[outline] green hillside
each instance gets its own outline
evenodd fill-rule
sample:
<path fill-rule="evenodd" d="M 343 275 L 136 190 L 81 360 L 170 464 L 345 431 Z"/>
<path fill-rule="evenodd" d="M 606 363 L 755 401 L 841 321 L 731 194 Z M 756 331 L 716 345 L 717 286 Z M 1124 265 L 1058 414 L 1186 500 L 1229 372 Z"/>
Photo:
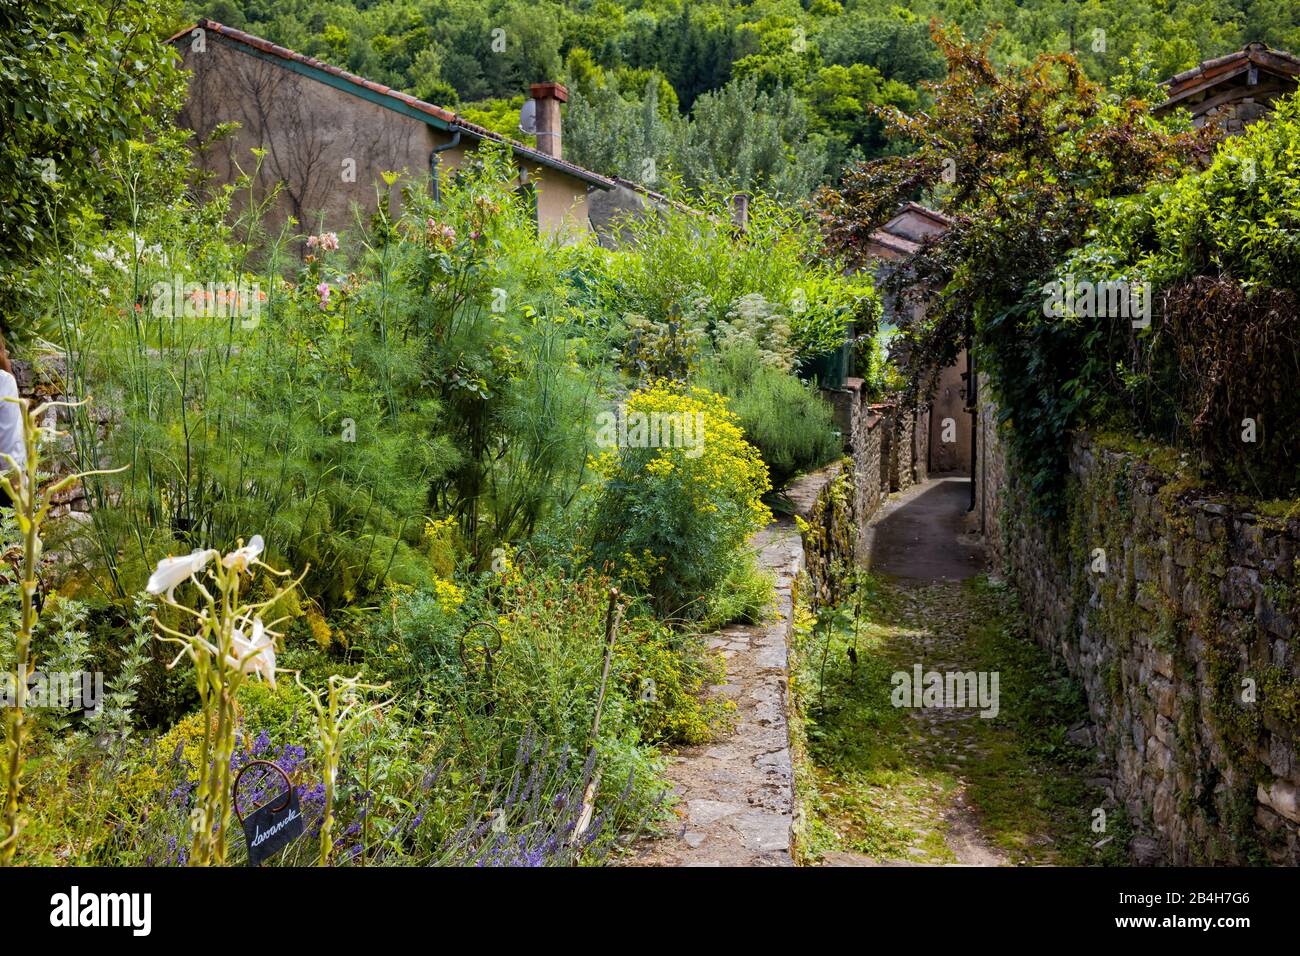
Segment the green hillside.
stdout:
<path fill-rule="evenodd" d="M 993 48 L 995 61 L 1022 61 L 1044 50 L 1075 50 L 1092 78 L 1104 82 L 1132 59 L 1159 79 L 1258 39 L 1284 49 L 1300 49 L 1300 6 L 1285 0 L 914 0 L 908 4 L 881 0 L 760 0 L 756 3 L 613 0 L 387 0 L 319 3 L 315 0 L 218 0 L 188 5 L 190 11 L 251 32 L 431 101 L 455 107 L 473 120 L 517 136 L 516 115 L 528 82 L 560 78 L 574 91 L 566 127 L 566 155 L 599 170 L 657 184 L 676 176 L 688 187 L 724 184 L 796 196 L 835 176 L 852 158 L 877 156 L 889 148 L 864 107 L 873 103 L 913 107 L 924 101 L 923 83 L 939 76 L 943 64 L 929 36 L 931 18 L 958 23 L 969 37 L 1000 26 Z"/>

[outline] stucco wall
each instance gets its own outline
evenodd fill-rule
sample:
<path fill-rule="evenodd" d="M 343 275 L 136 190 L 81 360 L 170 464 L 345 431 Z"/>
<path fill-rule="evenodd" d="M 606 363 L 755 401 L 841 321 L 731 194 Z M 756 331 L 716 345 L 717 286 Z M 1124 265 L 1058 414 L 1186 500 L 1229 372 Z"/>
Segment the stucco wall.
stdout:
<path fill-rule="evenodd" d="M 970 474 L 972 428 L 971 417 L 967 409 L 967 388 L 962 376 L 966 369 L 966 353 L 963 349 L 954 364 L 942 369 L 932 403 L 929 436 L 930 470 L 936 473 L 955 472 Z"/>
<path fill-rule="evenodd" d="M 382 172 L 402 173 L 393 195 L 400 195 L 400 185 L 428 182 L 432 148 L 450 142 L 451 135 L 422 121 L 387 108 L 211 37 L 202 53 L 183 43 L 178 47 L 186 69 L 192 72 L 187 103 L 180 116 L 181 124 L 196 131 L 195 145 L 202 145 L 219 124 L 237 122 L 241 128 L 235 135 L 196 155 L 196 164 L 214 187 L 235 181 L 241 170 L 251 173 L 258 163 L 251 149 L 266 149 L 256 181 L 259 196 L 266 196 L 277 182 L 285 183 L 282 195 L 263 223 L 273 233 L 291 216 L 300 222 L 299 232 L 348 231 L 374 211 Z M 543 231 L 571 233 L 587 230 L 587 185 L 550 167 L 529 168 L 529 180 L 537 185 L 539 226 Z M 444 174 L 459 165 L 478 143 L 464 136 L 458 146 L 438 154 Z M 235 208 L 243 209 L 245 197 L 238 195 Z"/>

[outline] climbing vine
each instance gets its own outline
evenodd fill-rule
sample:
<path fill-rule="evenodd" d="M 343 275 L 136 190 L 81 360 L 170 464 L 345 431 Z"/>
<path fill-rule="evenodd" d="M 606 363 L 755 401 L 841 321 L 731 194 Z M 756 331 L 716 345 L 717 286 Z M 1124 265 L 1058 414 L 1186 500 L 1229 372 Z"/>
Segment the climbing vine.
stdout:
<path fill-rule="evenodd" d="M 1027 65 L 999 69 L 989 56 L 994 33 L 970 42 L 955 27 L 935 27 L 932 34 L 947 62 L 947 78 L 930 86 L 934 108 L 913 114 L 885 108 L 877 110 L 893 135 L 913 148 L 909 155 L 884 157 L 849 170 L 840 188 L 822 191 L 817 204 L 829 246 L 851 258 L 865 259 L 869 234 L 895 212 L 899 201 L 921 198 L 941 206 L 955 221 L 947 231 L 927 240 L 892 272 L 887 288 L 907 303 L 925 303 L 925 317 L 905 328 L 910 364 L 917 381 L 948 363 L 968 340 L 976 344 L 979 367 L 990 376 L 1004 419 L 1012 425 L 1011 450 L 1029 480 L 1029 491 L 1050 511 L 1058 510 L 1066 431 L 1104 403 L 1112 372 L 1110 325 L 1043 312 L 1043 290 L 1069 251 L 1085 241 L 1105 199 L 1140 192 L 1155 181 L 1173 178 L 1209 143 L 1209 133 L 1154 118 L 1149 107 L 1159 94 L 1135 65 L 1106 92 L 1088 80 L 1069 54 L 1043 54 Z"/>

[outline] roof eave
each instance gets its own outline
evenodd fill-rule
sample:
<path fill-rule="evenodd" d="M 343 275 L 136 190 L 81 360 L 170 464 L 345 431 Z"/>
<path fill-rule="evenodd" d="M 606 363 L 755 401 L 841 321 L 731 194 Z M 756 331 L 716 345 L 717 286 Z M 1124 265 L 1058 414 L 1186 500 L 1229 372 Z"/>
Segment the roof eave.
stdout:
<path fill-rule="evenodd" d="M 280 66 L 341 91 L 447 132 L 457 131 L 478 141 L 489 140 L 506 145 L 518 156 L 604 190 L 611 190 L 616 184 L 606 177 L 552 156 L 462 119 L 454 113 L 401 92 L 371 82 L 287 49 L 266 42 L 270 49 L 263 49 L 260 44 L 249 41 L 261 39 L 205 19 L 201 19 L 193 25 L 179 31 L 168 39 L 168 43 L 178 42 L 200 28 L 210 30 L 212 37 L 249 55 Z"/>

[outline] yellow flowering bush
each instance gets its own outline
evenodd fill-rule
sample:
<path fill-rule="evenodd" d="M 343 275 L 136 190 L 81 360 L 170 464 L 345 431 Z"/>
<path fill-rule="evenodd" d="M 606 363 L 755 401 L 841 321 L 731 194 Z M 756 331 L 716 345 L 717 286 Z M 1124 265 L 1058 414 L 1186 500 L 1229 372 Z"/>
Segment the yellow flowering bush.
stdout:
<path fill-rule="evenodd" d="M 440 520 L 426 519 L 424 534 L 429 559 L 434 573 L 443 577 L 450 576 L 455 569 L 457 561 L 457 528 L 455 516 L 449 515 Z"/>
<path fill-rule="evenodd" d="M 464 593 L 462 589 L 450 580 L 436 577 L 433 581 L 433 589 L 439 606 L 446 614 L 452 614 L 459 609 L 464 600 Z"/>
<path fill-rule="evenodd" d="M 762 496 L 769 488 L 768 471 L 756 448 L 748 443 L 725 398 L 706 389 L 658 380 L 630 394 L 621 412 L 622 424 L 600 438 L 606 448 L 591 464 L 602 482 L 596 491 L 589 529 L 595 563 L 615 569 L 626 586 L 647 592 L 661 614 L 696 618 L 705 610 L 705 600 L 740 559 L 749 536 L 772 520 Z"/>
<path fill-rule="evenodd" d="M 321 649 L 326 650 L 330 647 L 334 640 L 334 634 L 325 618 L 315 607 L 306 610 L 306 618 L 309 631 L 314 641 Z"/>

